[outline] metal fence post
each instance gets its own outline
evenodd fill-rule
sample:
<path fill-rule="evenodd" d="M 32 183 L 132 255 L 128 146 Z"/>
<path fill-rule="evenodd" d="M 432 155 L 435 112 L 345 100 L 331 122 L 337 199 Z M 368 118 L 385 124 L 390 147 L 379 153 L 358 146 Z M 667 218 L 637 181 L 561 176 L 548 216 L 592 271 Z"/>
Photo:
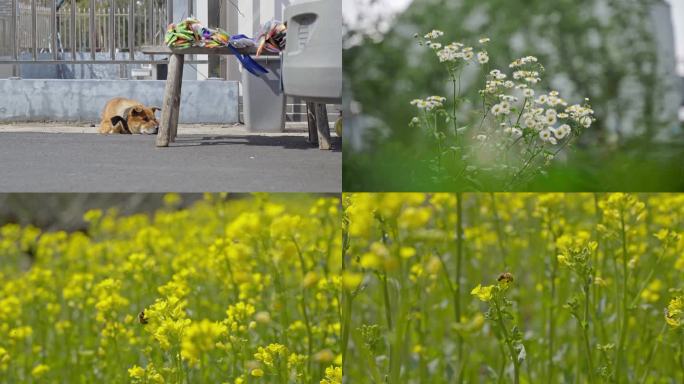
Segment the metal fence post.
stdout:
<path fill-rule="evenodd" d="M 129 0 L 128 19 L 128 38 L 129 60 L 132 62 L 134 59 L 135 44 L 134 40 L 135 34 L 135 25 L 134 14 L 135 0 Z M 126 78 L 130 78 L 129 72 L 131 67 L 124 65 L 126 73 Z"/>
<path fill-rule="evenodd" d="M 90 0 L 89 19 L 89 42 L 91 54 L 91 60 L 95 60 L 95 51 L 97 43 L 95 37 L 95 0 Z"/>
<path fill-rule="evenodd" d="M 32 30 L 31 41 L 32 45 L 33 57 L 33 61 L 37 60 L 37 19 L 36 0 L 31 0 L 31 10 Z"/>
<path fill-rule="evenodd" d="M 219 0 L 208 0 L 207 10 L 208 8 L 208 18 L 207 22 L 208 26 L 212 27 L 216 27 L 220 26 L 221 16 L 219 9 Z M 221 77 L 221 66 L 220 62 L 221 56 L 217 55 L 209 55 L 208 58 L 208 77 L 213 78 L 217 78 Z M 193 0 L 187 0 L 191 2 Z"/>
<path fill-rule="evenodd" d="M 50 23 L 51 33 L 50 40 L 52 55 L 52 60 L 57 60 L 57 46 L 56 29 L 57 31 L 56 24 L 56 5 L 55 1 L 51 1 L 50 12 Z"/>
<path fill-rule="evenodd" d="M 173 5 L 173 1 L 175 0 L 167 0 L 167 24 L 170 24 L 174 22 Z"/>
<path fill-rule="evenodd" d="M 72 60 L 76 62 L 76 0 L 71 0 L 71 6 L 70 29 L 70 41 L 72 53 Z M 49 0 L 52 1 L 54 0 Z"/>
<path fill-rule="evenodd" d="M 11 34 L 12 44 L 12 57 L 15 62 L 13 66 L 13 76 L 18 77 L 19 75 L 19 64 L 16 63 L 18 57 L 17 48 L 16 23 L 17 25 L 17 0 L 11 0 L 12 6 Z"/>
<path fill-rule="evenodd" d="M 110 0 L 109 19 L 109 36 L 110 52 L 110 56 L 111 60 L 115 60 L 115 31 L 114 33 L 115 25 L 115 0 Z"/>

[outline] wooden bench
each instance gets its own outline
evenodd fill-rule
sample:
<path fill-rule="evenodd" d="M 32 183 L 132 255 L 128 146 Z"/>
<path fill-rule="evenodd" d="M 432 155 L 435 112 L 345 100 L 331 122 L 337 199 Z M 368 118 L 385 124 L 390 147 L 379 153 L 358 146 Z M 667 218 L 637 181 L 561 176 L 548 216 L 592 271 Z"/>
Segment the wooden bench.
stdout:
<path fill-rule="evenodd" d="M 175 141 L 179 117 L 180 101 L 184 61 L 185 54 L 196 55 L 235 55 L 228 47 L 214 48 L 193 47 L 180 49 L 172 48 L 165 46 L 147 46 L 142 48 L 144 54 L 165 55 L 170 55 L 167 77 L 162 107 L 160 129 L 157 136 L 156 143 L 157 147 L 168 147 L 169 143 Z M 308 111 L 309 117 L 308 121 L 309 137 L 310 142 L 318 141 L 319 149 L 330 149 L 330 131 L 325 104 L 317 104 Z M 253 55 L 257 52 L 255 48 L 237 49 L 240 54 L 248 54 Z M 266 51 L 263 55 L 276 56 L 278 55 Z"/>

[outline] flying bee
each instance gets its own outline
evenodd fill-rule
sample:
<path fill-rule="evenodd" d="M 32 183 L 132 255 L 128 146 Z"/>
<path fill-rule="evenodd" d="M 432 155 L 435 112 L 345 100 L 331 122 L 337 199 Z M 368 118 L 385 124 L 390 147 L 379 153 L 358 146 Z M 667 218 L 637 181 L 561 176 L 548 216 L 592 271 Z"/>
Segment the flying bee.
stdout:
<path fill-rule="evenodd" d="M 509 284 L 513 282 L 514 280 L 513 275 L 509 272 L 503 272 L 505 273 L 501 273 L 497 279 L 497 281 L 502 282 Z"/>
<path fill-rule="evenodd" d="M 148 323 L 148 319 L 145 316 L 144 310 L 142 310 L 138 315 L 138 319 L 139 323 L 144 325 Z"/>

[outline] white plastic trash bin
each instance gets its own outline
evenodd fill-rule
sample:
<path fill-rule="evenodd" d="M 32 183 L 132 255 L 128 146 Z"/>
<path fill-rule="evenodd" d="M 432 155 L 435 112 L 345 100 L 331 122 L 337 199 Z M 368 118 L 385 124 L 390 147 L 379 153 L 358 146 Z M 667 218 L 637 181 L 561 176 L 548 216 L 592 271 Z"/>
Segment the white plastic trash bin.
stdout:
<path fill-rule="evenodd" d="M 245 124 L 248 130 L 255 132 L 283 132 L 285 127 L 285 115 L 286 99 L 281 87 L 281 61 L 280 57 L 266 56 L 252 58 L 270 72 L 260 76 L 256 76 L 243 69 L 242 74 L 243 96 L 243 108 Z"/>
<path fill-rule="evenodd" d="M 341 103 L 342 89 L 342 0 L 299 0 L 285 9 L 285 18 L 288 22 L 287 43 L 284 54 L 284 89 L 287 94 L 300 97 L 320 103 Z"/>

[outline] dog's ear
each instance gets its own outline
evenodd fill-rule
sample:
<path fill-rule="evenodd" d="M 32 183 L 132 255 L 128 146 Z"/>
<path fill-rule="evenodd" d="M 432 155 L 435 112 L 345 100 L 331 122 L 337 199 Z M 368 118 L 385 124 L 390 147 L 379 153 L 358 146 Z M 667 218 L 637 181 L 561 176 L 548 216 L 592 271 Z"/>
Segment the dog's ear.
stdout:
<path fill-rule="evenodd" d="M 122 133 L 127 134 L 131 134 L 130 129 L 129 131 L 126 119 L 120 116 L 114 116 L 110 119 L 112 126 L 114 126 L 115 127 L 120 124 Z"/>
<path fill-rule="evenodd" d="M 137 105 L 131 108 L 131 113 L 134 115 L 140 115 L 144 114 L 144 107 L 141 105 Z"/>
<path fill-rule="evenodd" d="M 162 108 L 155 106 L 149 108 L 152 110 L 153 114 L 154 113 L 159 110 L 159 112 Z"/>

